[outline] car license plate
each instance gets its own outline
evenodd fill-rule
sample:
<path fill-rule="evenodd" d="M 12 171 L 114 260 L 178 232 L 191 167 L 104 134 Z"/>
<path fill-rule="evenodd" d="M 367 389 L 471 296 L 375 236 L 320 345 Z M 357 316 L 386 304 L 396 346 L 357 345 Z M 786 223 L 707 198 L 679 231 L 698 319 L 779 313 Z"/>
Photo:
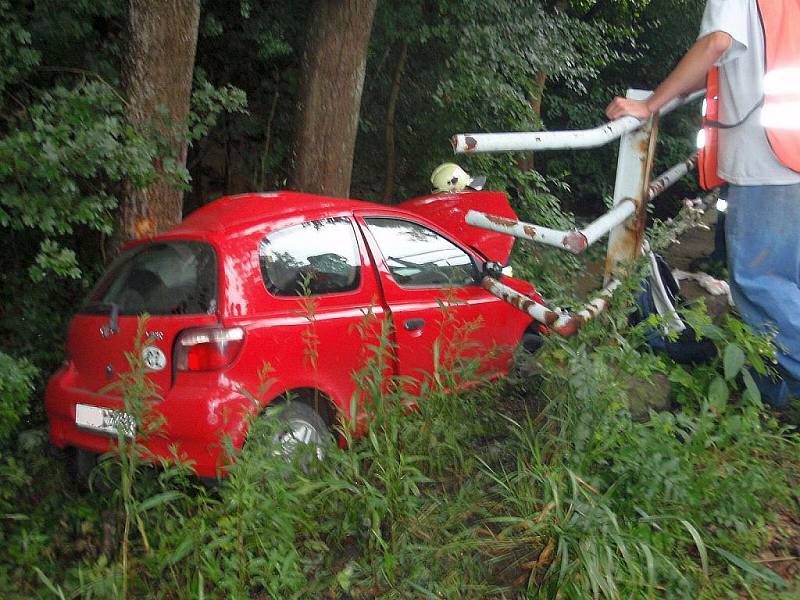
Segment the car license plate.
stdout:
<path fill-rule="evenodd" d="M 77 426 L 105 433 L 116 435 L 118 430 L 128 437 L 134 437 L 136 429 L 136 422 L 134 416 L 121 411 L 82 404 L 76 404 L 75 421 Z"/>

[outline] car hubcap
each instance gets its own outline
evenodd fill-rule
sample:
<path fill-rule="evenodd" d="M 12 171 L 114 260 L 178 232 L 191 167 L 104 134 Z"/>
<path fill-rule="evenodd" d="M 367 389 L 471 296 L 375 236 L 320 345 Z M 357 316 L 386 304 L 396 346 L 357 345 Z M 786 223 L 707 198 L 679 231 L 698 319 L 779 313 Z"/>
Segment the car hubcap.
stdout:
<path fill-rule="evenodd" d="M 277 444 L 276 453 L 287 457 L 292 455 L 296 451 L 299 444 L 309 445 L 314 447 L 315 454 L 320 461 L 324 456 L 321 437 L 315 428 L 305 421 L 299 420 L 292 420 L 288 422 L 288 429 L 277 436 Z"/>

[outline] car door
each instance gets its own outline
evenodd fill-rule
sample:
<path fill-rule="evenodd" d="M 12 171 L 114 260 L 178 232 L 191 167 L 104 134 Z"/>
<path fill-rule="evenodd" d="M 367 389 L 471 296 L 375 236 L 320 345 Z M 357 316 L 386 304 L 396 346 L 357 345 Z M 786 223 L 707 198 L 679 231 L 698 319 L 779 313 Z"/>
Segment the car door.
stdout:
<path fill-rule="evenodd" d="M 506 370 L 512 350 L 519 342 L 527 324 L 512 307 L 480 287 L 480 262 L 468 251 L 451 239 L 427 225 L 405 217 L 393 216 L 373 216 L 365 213 L 359 220 L 379 268 L 381 286 L 393 320 L 399 374 L 409 379 L 411 391 L 419 390 L 421 382 L 439 369 L 452 367 L 465 361 L 474 365 L 479 378 L 492 377 Z"/>
<path fill-rule="evenodd" d="M 278 227 L 268 232 L 259 242 L 260 292 L 263 302 L 250 308 L 259 318 L 242 317 L 248 324 L 248 343 L 258 350 L 257 357 L 268 362 L 281 390 L 310 389 L 322 391 L 343 411 L 349 412 L 352 396 L 356 392 L 360 372 L 371 358 L 380 333 L 384 310 L 381 304 L 374 272 L 365 247 L 360 243 L 351 217 L 343 215 L 320 218 Z"/>

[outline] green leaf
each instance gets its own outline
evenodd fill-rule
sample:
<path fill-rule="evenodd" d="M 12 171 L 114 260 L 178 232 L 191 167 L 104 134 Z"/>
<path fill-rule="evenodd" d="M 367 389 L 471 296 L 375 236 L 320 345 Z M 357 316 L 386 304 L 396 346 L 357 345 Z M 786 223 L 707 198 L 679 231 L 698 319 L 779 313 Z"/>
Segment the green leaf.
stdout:
<path fill-rule="evenodd" d="M 723 411 L 727 403 L 729 396 L 728 386 L 725 380 L 720 377 L 716 377 L 709 386 L 708 399 L 711 407 L 718 413 Z"/>
<path fill-rule="evenodd" d="M 772 571 L 735 555 L 719 547 L 711 546 L 712 549 L 723 558 L 736 567 L 748 574 L 759 578 L 779 588 L 786 588 L 787 584 L 782 578 Z"/>
<path fill-rule="evenodd" d="M 354 567 L 352 561 L 346 565 L 344 569 L 340 570 L 336 575 L 336 581 L 339 586 L 345 593 L 349 593 L 352 583 L 353 576 L 354 572 Z"/>
<path fill-rule="evenodd" d="M 728 344 L 725 349 L 723 360 L 724 370 L 724 375 L 726 380 L 732 380 L 742 369 L 745 362 L 745 354 L 741 347 L 736 344 Z"/>
<path fill-rule="evenodd" d="M 685 520 L 679 520 L 689 532 L 693 539 L 700 556 L 702 569 L 705 577 L 708 577 L 708 559 L 706 547 L 698 531 L 692 524 Z"/>
<path fill-rule="evenodd" d="M 638 545 L 644 555 L 647 569 L 648 586 L 651 590 L 654 588 L 656 580 L 655 571 L 655 563 L 653 555 L 649 545 L 641 541 Z"/>
<path fill-rule="evenodd" d="M 748 370 L 744 370 L 742 373 L 745 386 L 745 391 L 743 395 L 746 400 L 760 404 L 761 400 L 761 394 L 751 374 Z"/>
<path fill-rule="evenodd" d="M 194 536 L 189 536 L 182 541 L 175 550 L 171 552 L 167 558 L 166 565 L 172 565 L 176 564 L 185 558 L 193 549 L 196 543 Z"/>
<path fill-rule="evenodd" d="M 171 502 L 183 496 L 183 494 L 174 490 L 170 490 L 155 495 L 146 499 L 139 504 L 138 511 L 143 512 L 164 504 Z"/>
<path fill-rule="evenodd" d="M 62 600 L 66 600 L 64 593 L 60 586 L 58 586 L 51 581 L 38 567 L 34 567 L 34 570 L 39 578 L 46 587 L 56 596 Z"/>
<path fill-rule="evenodd" d="M 692 375 L 680 366 L 677 366 L 671 370 L 669 374 L 669 380 L 674 383 L 678 383 L 686 387 L 691 387 L 694 382 Z"/>

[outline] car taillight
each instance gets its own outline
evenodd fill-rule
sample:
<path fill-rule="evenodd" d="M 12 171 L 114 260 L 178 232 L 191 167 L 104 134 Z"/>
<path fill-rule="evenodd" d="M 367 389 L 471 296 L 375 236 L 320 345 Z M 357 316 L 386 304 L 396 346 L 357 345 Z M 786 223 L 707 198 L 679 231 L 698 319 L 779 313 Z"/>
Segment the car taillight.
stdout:
<path fill-rule="evenodd" d="M 175 360 L 176 368 L 180 371 L 203 371 L 221 369 L 231 364 L 236 357 L 243 343 L 244 337 L 244 330 L 238 327 L 233 328 L 201 328 L 185 330 L 178 337 L 175 351 L 176 355 Z"/>

